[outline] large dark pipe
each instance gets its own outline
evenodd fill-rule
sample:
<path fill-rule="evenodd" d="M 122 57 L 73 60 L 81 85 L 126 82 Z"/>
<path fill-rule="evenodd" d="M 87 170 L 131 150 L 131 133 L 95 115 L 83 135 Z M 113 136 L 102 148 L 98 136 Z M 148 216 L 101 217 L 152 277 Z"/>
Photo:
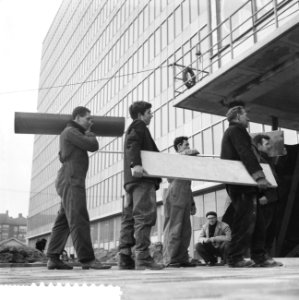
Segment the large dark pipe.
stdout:
<path fill-rule="evenodd" d="M 15 133 L 32 134 L 55 135 L 59 135 L 66 126 L 66 125 L 71 119 L 71 115 L 61 114 L 37 113 L 15 112 Z M 93 116 L 93 123 L 91 130 L 94 133 L 98 136 L 122 136 L 124 132 L 125 121 L 124 117 L 115 117 L 97 116 Z"/>

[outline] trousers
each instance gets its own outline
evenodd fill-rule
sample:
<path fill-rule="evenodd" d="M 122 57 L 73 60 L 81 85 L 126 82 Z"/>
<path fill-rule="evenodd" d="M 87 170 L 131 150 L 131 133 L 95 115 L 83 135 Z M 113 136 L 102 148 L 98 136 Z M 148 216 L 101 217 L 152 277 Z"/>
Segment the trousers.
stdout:
<path fill-rule="evenodd" d="M 139 260 L 147 259 L 150 255 L 149 251 L 151 227 L 155 225 L 157 216 L 156 193 L 155 184 L 150 182 L 142 182 L 137 184 L 133 189 L 126 193 L 126 203 L 124 206 L 122 215 L 120 237 L 119 252 L 127 255 L 131 255 L 131 248 L 135 245 L 135 251 L 136 259 Z"/>
<path fill-rule="evenodd" d="M 164 206 L 164 230 L 163 235 L 164 239 L 163 252 L 163 256 L 164 264 L 167 265 L 171 263 L 183 263 L 189 261 L 188 249 L 190 244 L 192 232 L 191 226 L 190 215 L 192 200 L 191 182 L 189 181 L 176 179 L 171 182 L 166 194 Z"/>
<path fill-rule="evenodd" d="M 71 235 L 72 240 L 79 262 L 86 262 L 94 259 L 95 258 L 91 240 L 89 217 L 86 202 L 86 194 L 85 187 L 65 181 L 57 190 L 62 200 L 60 208 L 53 227 L 47 252 L 48 257 L 54 257 L 61 254 L 65 247 L 69 235 Z"/>
<path fill-rule="evenodd" d="M 228 251 L 228 263 L 234 263 L 243 259 L 249 249 L 250 249 L 251 257 L 255 262 L 261 262 L 265 260 L 265 225 L 263 216 L 261 215 L 260 206 L 257 200 L 257 194 L 253 192 L 239 192 L 229 191 L 229 195 L 232 201 L 232 204 L 234 208 L 234 216 L 232 224 L 232 237 Z"/>

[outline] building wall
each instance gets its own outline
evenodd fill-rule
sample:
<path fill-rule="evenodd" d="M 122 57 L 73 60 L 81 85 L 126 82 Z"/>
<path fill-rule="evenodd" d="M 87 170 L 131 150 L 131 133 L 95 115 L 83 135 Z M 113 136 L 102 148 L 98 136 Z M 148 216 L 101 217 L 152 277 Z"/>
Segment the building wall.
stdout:
<path fill-rule="evenodd" d="M 9 217 L 8 211 L 4 214 L 0 214 L 0 241 L 5 240 L 11 238 L 15 238 L 19 240 L 24 242 L 26 241 L 27 225 L 27 219 L 22 216 L 22 214 L 19 214 L 18 218 Z"/>
<path fill-rule="evenodd" d="M 231 12 L 226 1 L 216 0 L 96 0 L 90 1 L 64 0 L 44 40 L 40 76 L 40 89 L 38 103 L 38 112 L 61 113 L 70 113 L 74 107 L 81 105 L 89 107 L 94 115 L 117 116 L 126 116 L 126 127 L 130 123 L 128 108 L 135 100 L 144 100 L 153 103 L 154 117 L 150 125 L 150 130 L 161 152 L 173 153 L 172 142 L 176 136 L 185 135 L 190 137 L 191 144 L 203 154 L 210 155 L 219 155 L 221 138 L 227 124 L 222 117 L 181 109 L 173 108 L 174 90 L 174 70 L 173 63 L 179 62 L 186 66 L 192 58 L 193 53 L 179 61 L 183 54 L 195 45 L 200 44 L 201 53 L 210 48 L 211 41 L 203 37 Z M 90 166 L 87 179 L 87 204 L 90 216 L 92 239 L 95 247 L 114 248 L 118 242 L 122 204 L 124 194 L 122 170 L 123 158 L 121 153 L 109 153 L 109 151 L 122 152 L 123 138 L 103 137 L 99 138 L 100 150 L 90 155 Z M 33 244 L 41 236 L 48 237 L 59 207 L 60 200 L 55 191 L 54 183 L 60 164 L 57 158 L 58 146 L 58 136 L 35 136 L 34 149 L 29 213 L 28 232 L 29 241 Z M 223 213 L 226 199 L 226 193 L 221 185 L 199 182 L 194 182 L 192 186 L 199 212 L 192 219 L 195 241 L 206 210 L 216 209 L 220 217 Z M 162 203 L 163 193 L 168 184 L 164 180 L 157 194 L 158 208 L 158 221 L 152 233 L 152 241 L 161 240 L 163 224 L 163 208 Z M 256 131 L 270 130 L 269 126 L 251 124 L 251 130 Z M 235 9 L 245 1 L 234 1 Z M 290 132 L 291 139 L 297 141 L 296 133 Z M 67 247 L 72 253 L 72 244 L 69 240 Z M 216 40 L 221 35 L 212 37 Z M 256 5 L 260 2 L 253 0 Z"/>

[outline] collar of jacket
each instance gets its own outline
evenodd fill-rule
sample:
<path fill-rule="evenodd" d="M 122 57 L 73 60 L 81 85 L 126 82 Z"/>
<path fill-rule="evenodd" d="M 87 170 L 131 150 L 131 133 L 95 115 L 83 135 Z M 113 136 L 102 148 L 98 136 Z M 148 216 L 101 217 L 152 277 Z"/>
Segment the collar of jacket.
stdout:
<path fill-rule="evenodd" d="M 67 125 L 67 126 L 76 128 L 77 129 L 82 133 L 84 134 L 86 130 L 80 125 L 74 121 L 70 121 Z"/>
<path fill-rule="evenodd" d="M 245 127 L 239 123 L 234 121 L 230 121 L 232 122 L 229 122 L 229 126 L 237 126 L 244 129 Z"/>

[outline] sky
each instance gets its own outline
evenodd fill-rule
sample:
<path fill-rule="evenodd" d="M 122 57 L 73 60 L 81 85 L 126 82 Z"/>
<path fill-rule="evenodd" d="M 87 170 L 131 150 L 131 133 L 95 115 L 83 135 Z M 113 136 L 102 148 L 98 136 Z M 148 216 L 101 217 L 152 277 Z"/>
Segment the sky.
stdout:
<path fill-rule="evenodd" d="M 43 41 L 54 18 L 63 0 L 0 0 L 0 102 L 1 107 L 0 130 L 0 213 L 4 213 L 8 210 L 10 216 L 15 217 L 20 213 L 27 217 L 29 208 L 30 188 L 33 148 L 33 135 L 17 134 L 14 133 L 14 112 L 37 112 L 37 92 L 39 81 L 40 63 Z"/>

